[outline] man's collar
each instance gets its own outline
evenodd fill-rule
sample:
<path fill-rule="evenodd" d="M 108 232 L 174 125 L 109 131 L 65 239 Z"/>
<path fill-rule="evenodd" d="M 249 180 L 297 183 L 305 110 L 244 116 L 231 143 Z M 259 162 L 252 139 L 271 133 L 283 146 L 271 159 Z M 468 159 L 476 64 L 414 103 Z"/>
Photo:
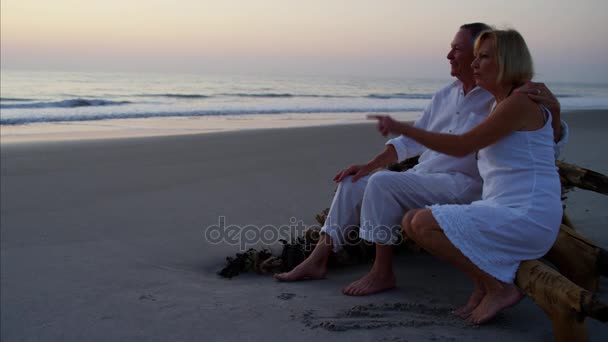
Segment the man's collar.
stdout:
<path fill-rule="evenodd" d="M 462 91 L 464 92 L 464 84 L 458 79 L 457 79 L 451 84 L 456 87 L 457 87 Z M 486 90 L 482 88 L 476 85 L 473 87 L 469 93 L 469 94 L 474 92 L 482 90 L 484 91 Z"/>

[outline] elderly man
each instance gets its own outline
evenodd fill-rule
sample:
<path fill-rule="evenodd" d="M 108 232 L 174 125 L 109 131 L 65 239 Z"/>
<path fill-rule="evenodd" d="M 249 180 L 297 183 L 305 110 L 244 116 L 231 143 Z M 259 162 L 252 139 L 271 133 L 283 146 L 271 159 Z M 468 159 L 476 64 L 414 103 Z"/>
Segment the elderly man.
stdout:
<path fill-rule="evenodd" d="M 392 245 L 397 241 L 402 217 L 408 210 L 434 204 L 462 204 L 469 203 L 481 197 L 481 180 L 477 167 L 475 154 L 459 158 L 437 153 L 404 136 L 387 141 L 385 150 L 366 164 L 350 166 L 337 174 L 333 179 L 339 184 L 322 232 L 320 241 L 307 259 L 291 271 L 275 275 L 276 279 L 282 281 L 294 281 L 306 279 L 323 279 L 327 272 L 327 262 L 331 252 L 339 251 L 352 231 L 360 226 L 359 237 L 376 244 L 376 256 L 371 272 L 341 290 L 347 295 L 366 295 L 393 288 L 395 283 L 392 261 L 393 256 Z M 464 133 L 477 125 L 488 116 L 495 100 L 489 92 L 476 86 L 471 65 L 474 59 L 473 44 L 478 35 L 491 27 L 482 23 L 473 23 L 461 26 L 454 38 L 447 56 L 451 66 L 451 75 L 458 79 L 437 92 L 420 118 L 415 122 L 415 126 L 430 131 L 450 133 Z M 560 119 L 560 105 L 543 83 L 530 83 L 516 91 L 528 93 L 529 97 L 550 109 L 556 126 L 556 150 L 566 142 L 567 126 Z M 375 170 L 414 156 L 420 156 L 418 165 L 407 172 L 380 171 L 370 175 Z"/>

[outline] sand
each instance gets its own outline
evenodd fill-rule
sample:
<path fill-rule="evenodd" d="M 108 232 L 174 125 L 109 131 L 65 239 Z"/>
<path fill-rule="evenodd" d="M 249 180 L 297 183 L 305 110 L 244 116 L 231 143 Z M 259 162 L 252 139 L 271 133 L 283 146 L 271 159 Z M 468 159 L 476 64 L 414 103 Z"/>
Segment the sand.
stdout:
<path fill-rule="evenodd" d="M 330 271 L 328 280 L 281 284 L 264 275 L 246 274 L 227 281 L 216 276 L 225 256 L 238 252 L 239 245 L 213 244 L 205 240 L 205 228 L 218 223 L 222 215 L 227 225 L 289 225 L 294 220 L 306 225 L 314 224 L 314 214 L 329 205 L 333 191 L 332 175 L 348 164 L 366 161 L 383 148 L 384 141 L 371 124 L 358 124 L 156 137 L 62 142 L 1 143 L 0 227 L 1 273 L 1 340 L 6 341 L 169 341 L 276 341 L 347 340 L 358 341 L 472 341 L 492 339 L 496 341 L 536 341 L 553 339 L 549 320 L 529 299 L 501 314 L 492 324 L 473 328 L 452 317 L 448 310 L 465 301 L 472 288 L 465 276 L 429 255 L 398 256 L 396 264 L 398 286 L 395 290 L 368 297 L 345 297 L 339 289 L 367 272 L 369 264 Z M 566 160 L 608 174 L 608 156 L 605 152 L 608 111 L 592 111 L 564 115 L 572 130 L 570 142 L 563 156 Z M 583 233 L 608 249 L 608 197 L 579 191 L 570 194 L 567 210 Z M 604 341 L 608 336 L 608 326 L 588 320 L 591 341 Z M 600 293 L 606 300 L 607 286 L 603 278 Z"/>

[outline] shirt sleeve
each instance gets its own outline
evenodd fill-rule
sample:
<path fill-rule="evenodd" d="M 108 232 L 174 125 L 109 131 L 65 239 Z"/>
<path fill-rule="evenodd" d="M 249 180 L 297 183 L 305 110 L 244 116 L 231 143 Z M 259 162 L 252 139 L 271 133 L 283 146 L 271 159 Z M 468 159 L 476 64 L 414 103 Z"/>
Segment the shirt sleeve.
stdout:
<path fill-rule="evenodd" d="M 561 119 L 561 123 L 562 133 L 560 139 L 554 146 L 554 151 L 555 159 L 558 159 L 568 141 L 569 137 L 569 128 L 565 121 Z"/>
<path fill-rule="evenodd" d="M 387 141 L 385 145 L 391 145 L 395 148 L 399 162 L 412 157 L 420 155 L 426 148 L 426 147 L 412 139 L 403 135 L 401 135 Z M 433 100 L 429 103 L 425 109 L 421 117 L 416 120 L 413 126 L 421 129 L 429 130 L 428 124 L 429 126 L 430 117 L 432 112 L 432 108 Z"/>

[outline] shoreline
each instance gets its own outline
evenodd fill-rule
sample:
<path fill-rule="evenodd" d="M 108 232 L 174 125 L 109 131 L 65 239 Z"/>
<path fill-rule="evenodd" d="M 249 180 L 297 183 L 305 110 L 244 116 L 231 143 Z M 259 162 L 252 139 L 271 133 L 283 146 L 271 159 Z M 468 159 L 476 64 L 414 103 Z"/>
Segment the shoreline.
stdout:
<path fill-rule="evenodd" d="M 47 142 L 56 142 L 139 138 L 186 135 L 209 134 L 231 132 L 268 130 L 311 127 L 322 127 L 370 123 L 366 116 L 370 114 L 388 114 L 401 121 L 413 121 L 419 116 L 420 112 L 405 112 L 403 113 L 353 113 L 289 114 L 247 115 L 234 115 L 160 118 L 123 119 L 37 123 L 22 125 L 6 125 L 0 126 L 0 143 L 5 144 Z M 608 114 L 608 110 L 596 109 L 590 110 L 563 111 L 562 115 L 569 119 L 576 116 L 604 112 Z"/>
<path fill-rule="evenodd" d="M 223 132 L 231 132 L 302 127 L 320 127 L 340 125 L 359 124 L 371 122 L 365 117 L 370 114 L 385 114 L 381 113 L 362 113 L 276 114 L 230 115 L 156 118 L 100 120 L 64 122 L 35 123 L 24 125 L 6 125 L 0 126 L 0 143 L 5 144 L 56 141 L 71 141 L 98 140 L 185 135 L 208 134 Z M 419 112 L 405 112 L 401 113 L 388 113 L 399 120 L 410 121 L 418 117 Z"/>

